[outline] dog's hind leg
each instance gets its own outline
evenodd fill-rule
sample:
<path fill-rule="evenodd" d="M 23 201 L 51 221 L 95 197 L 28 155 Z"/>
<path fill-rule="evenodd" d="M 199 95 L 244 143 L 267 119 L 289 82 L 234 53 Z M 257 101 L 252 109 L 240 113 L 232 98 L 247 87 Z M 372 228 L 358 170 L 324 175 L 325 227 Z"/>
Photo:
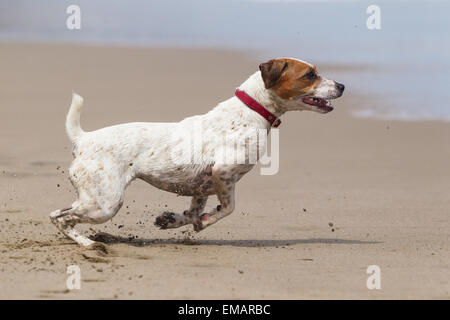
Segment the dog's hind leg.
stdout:
<path fill-rule="evenodd" d="M 95 243 L 95 242 L 80 234 L 74 228 L 75 225 L 81 223 L 90 223 L 95 224 L 104 223 L 115 215 L 122 205 L 122 200 L 120 200 L 116 203 L 109 206 L 103 206 L 103 209 L 99 204 L 89 203 L 88 204 L 78 201 L 76 201 L 71 208 L 53 211 L 50 215 L 50 219 L 61 232 L 65 235 L 83 246 L 89 246 Z"/>
<path fill-rule="evenodd" d="M 74 208 L 69 208 L 65 209 L 53 211 L 50 215 L 50 218 L 53 224 L 65 235 L 75 241 L 79 244 L 85 246 L 89 246 L 95 243 L 95 242 L 86 237 L 79 234 L 73 227 L 76 223 L 80 223 L 82 221 L 74 214 L 77 212 L 77 208 L 73 209 Z"/>
<path fill-rule="evenodd" d="M 78 191 L 79 199 L 72 204 L 71 208 L 53 211 L 50 215 L 50 219 L 63 234 L 75 241 L 79 244 L 85 246 L 90 246 L 95 242 L 79 234 L 74 228 L 75 225 L 81 223 L 88 223 L 97 224 L 106 222 L 116 214 L 123 204 L 123 196 L 126 183 L 120 183 L 120 177 L 107 177 L 112 181 L 118 182 L 113 184 L 108 184 L 109 180 L 101 176 L 95 176 L 91 175 L 87 180 L 93 182 L 85 184 L 82 183 L 74 184 Z"/>
<path fill-rule="evenodd" d="M 204 209 L 208 198 L 207 196 L 194 196 L 191 201 L 191 204 L 189 210 L 184 211 L 183 214 L 178 214 L 171 212 L 165 212 L 158 216 L 155 221 L 155 225 L 161 229 L 165 229 L 176 228 L 189 224 L 194 224 L 194 225 L 200 221 L 200 216 Z"/>

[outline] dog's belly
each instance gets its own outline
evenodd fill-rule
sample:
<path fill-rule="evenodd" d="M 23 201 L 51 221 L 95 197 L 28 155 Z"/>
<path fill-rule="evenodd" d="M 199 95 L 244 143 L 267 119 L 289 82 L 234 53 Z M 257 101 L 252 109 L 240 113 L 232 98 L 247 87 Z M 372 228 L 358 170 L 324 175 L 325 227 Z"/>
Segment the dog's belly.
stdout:
<path fill-rule="evenodd" d="M 212 179 L 212 173 L 211 166 L 204 167 L 192 165 L 193 166 L 187 166 L 176 168 L 162 172 L 153 172 L 146 174 L 140 174 L 139 178 L 160 189 L 163 190 L 185 196 L 205 195 L 206 196 L 214 194 L 215 191 Z"/>
<path fill-rule="evenodd" d="M 157 180 L 147 177 L 140 177 L 145 181 L 153 186 L 165 191 L 175 193 L 179 195 L 186 196 L 207 196 L 215 194 L 214 186 L 211 179 L 200 184 L 192 183 L 180 183 L 168 182 Z"/>
<path fill-rule="evenodd" d="M 212 178 L 212 166 L 208 166 L 200 169 L 196 166 L 188 166 L 190 167 L 176 168 L 175 170 L 165 171 L 163 175 L 156 172 L 145 174 L 140 174 L 139 178 L 156 187 L 162 190 L 178 194 L 184 196 L 207 196 L 216 194 L 216 190 Z M 251 170 L 254 165 L 244 165 L 233 172 L 231 179 L 235 182 L 240 180 L 244 174 Z"/>

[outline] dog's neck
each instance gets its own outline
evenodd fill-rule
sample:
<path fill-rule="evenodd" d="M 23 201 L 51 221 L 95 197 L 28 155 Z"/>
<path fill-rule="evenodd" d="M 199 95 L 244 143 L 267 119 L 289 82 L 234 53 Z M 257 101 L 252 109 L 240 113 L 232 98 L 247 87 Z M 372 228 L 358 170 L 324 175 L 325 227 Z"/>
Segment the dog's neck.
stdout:
<path fill-rule="evenodd" d="M 276 100 L 273 94 L 267 88 L 266 90 L 265 86 L 259 70 L 252 75 L 243 83 L 240 85 L 239 89 L 246 92 L 250 96 L 269 111 L 276 116 L 279 117 L 286 111 L 280 105 L 276 103 Z"/>

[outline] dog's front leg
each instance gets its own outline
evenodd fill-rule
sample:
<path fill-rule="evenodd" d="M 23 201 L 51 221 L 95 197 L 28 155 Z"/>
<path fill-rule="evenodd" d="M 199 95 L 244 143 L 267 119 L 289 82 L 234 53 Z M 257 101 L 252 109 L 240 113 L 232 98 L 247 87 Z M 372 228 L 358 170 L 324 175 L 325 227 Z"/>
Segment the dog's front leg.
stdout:
<path fill-rule="evenodd" d="M 195 231 L 200 231 L 232 213 L 235 207 L 235 173 L 232 166 L 225 166 L 221 165 L 213 169 L 212 177 L 217 196 L 220 203 L 216 208 L 209 213 L 205 213 L 200 217 L 200 221 L 194 224 Z"/>

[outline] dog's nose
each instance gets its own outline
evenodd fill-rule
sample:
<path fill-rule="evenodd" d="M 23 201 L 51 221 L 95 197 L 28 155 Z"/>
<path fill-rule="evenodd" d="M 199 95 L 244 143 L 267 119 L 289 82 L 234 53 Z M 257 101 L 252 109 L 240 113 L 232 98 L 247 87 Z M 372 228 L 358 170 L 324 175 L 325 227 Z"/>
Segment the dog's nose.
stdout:
<path fill-rule="evenodd" d="M 345 85 L 344 85 L 340 83 L 336 82 L 336 88 L 341 92 L 343 92 L 345 88 Z"/>

